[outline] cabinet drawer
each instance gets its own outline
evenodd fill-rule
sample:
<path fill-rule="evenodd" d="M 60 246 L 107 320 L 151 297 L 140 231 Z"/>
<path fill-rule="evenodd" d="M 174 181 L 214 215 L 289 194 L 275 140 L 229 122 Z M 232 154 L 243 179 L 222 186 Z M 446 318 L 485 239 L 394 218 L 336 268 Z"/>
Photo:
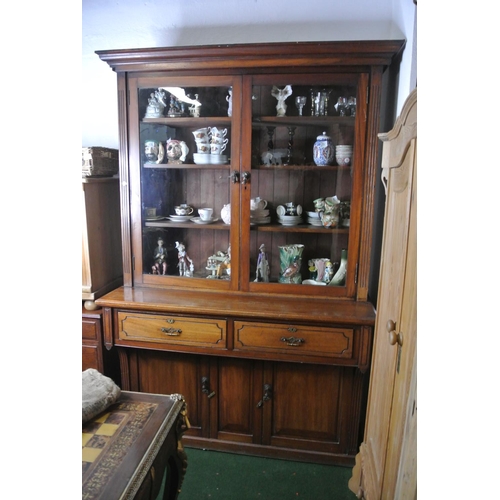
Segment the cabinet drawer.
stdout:
<path fill-rule="evenodd" d="M 91 340 L 98 340 L 99 326 L 100 326 L 97 320 L 87 319 L 82 319 L 82 339 Z"/>
<path fill-rule="evenodd" d="M 151 315 L 129 312 L 118 312 L 118 336 L 120 340 L 161 343 L 177 345 L 215 348 L 226 349 L 226 320 L 178 317 L 167 315 Z"/>
<path fill-rule="evenodd" d="M 347 328 L 331 328 L 262 323 L 253 323 L 235 321 L 234 326 L 234 350 L 244 350 L 301 355 L 351 359 L 353 354 L 353 346 L 354 330 Z"/>

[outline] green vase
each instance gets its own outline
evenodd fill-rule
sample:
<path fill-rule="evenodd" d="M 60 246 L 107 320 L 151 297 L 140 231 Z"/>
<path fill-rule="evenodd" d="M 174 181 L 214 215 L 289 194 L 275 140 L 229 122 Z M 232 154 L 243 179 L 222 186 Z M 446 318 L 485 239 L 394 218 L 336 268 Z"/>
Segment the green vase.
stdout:
<path fill-rule="evenodd" d="M 296 244 L 292 245 L 279 246 L 280 260 L 280 270 L 279 283 L 285 283 L 302 284 L 302 278 L 300 273 L 302 258 L 302 253 L 305 245 Z"/>
<path fill-rule="evenodd" d="M 341 261 L 340 266 L 336 273 L 328 285 L 332 286 L 341 286 L 345 285 L 346 276 L 347 272 L 347 249 L 342 249 L 341 254 Z"/>

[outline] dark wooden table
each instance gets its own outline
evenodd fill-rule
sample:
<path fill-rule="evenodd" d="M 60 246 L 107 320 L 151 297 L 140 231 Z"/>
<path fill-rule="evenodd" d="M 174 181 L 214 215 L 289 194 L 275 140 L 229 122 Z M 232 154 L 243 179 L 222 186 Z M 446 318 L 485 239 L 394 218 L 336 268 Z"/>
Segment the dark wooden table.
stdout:
<path fill-rule="evenodd" d="M 83 425 L 82 430 L 82 500 L 155 499 L 161 491 L 163 484 L 163 499 L 175 499 L 180 491 L 187 465 L 187 458 L 181 442 L 183 432 L 188 428 L 187 411 L 184 397 L 178 394 L 162 395 L 123 391 L 119 400 L 98 416 Z"/>

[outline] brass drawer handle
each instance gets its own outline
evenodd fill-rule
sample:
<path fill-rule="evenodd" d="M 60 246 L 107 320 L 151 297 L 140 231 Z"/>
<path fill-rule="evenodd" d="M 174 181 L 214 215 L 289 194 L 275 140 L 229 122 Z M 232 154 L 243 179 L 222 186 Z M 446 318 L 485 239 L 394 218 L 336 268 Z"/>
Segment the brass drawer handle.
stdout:
<path fill-rule="evenodd" d="M 280 340 L 285 343 L 287 343 L 288 346 L 299 346 L 304 343 L 305 343 L 305 339 L 301 338 L 289 337 L 281 337 L 281 339 Z"/>
<path fill-rule="evenodd" d="M 182 332 L 182 330 L 180 329 L 170 328 L 166 328 L 162 327 L 161 329 L 161 333 L 162 332 L 169 336 L 179 336 Z"/>

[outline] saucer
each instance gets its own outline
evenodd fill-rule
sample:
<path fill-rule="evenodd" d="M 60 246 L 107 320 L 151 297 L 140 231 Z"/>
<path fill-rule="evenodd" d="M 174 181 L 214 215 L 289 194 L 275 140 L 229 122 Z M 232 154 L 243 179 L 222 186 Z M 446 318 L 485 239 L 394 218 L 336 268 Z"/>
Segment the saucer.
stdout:
<path fill-rule="evenodd" d="M 323 226 L 323 224 L 321 220 L 317 218 L 308 218 L 307 221 L 310 224 L 314 226 Z"/>
<path fill-rule="evenodd" d="M 308 211 L 306 212 L 309 218 L 319 219 L 320 217 L 319 212 L 316 212 Z"/>
<path fill-rule="evenodd" d="M 145 217 L 145 219 L 143 220 L 151 222 L 152 221 L 156 221 L 160 220 L 165 219 L 165 216 L 155 216 L 151 217 Z"/>
<path fill-rule="evenodd" d="M 171 215 L 167 218 L 175 222 L 185 222 L 190 220 L 194 217 L 191 215 Z"/>
<path fill-rule="evenodd" d="M 267 224 L 271 222 L 271 217 L 269 216 L 267 217 L 251 217 L 251 218 L 250 222 L 254 224 Z"/>
<path fill-rule="evenodd" d="M 281 220 L 287 222 L 301 221 L 302 219 L 302 217 L 298 215 L 282 215 L 278 218 Z"/>
<path fill-rule="evenodd" d="M 254 210 L 250 210 L 251 217 L 265 217 L 269 216 L 270 211 L 268 210 L 270 209 L 258 209 Z"/>
<path fill-rule="evenodd" d="M 210 224 L 219 220 L 218 218 L 212 218 L 209 220 L 203 220 L 199 217 L 194 217 L 190 219 L 192 220 L 191 221 L 198 224 Z"/>
<path fill-rule="evenodd" d="M 227 155 L 224 155 L 210 154 L 211 159 L 210 163 L 215 164 L 224 164 L 228 162 L 228 159 Z"/>

